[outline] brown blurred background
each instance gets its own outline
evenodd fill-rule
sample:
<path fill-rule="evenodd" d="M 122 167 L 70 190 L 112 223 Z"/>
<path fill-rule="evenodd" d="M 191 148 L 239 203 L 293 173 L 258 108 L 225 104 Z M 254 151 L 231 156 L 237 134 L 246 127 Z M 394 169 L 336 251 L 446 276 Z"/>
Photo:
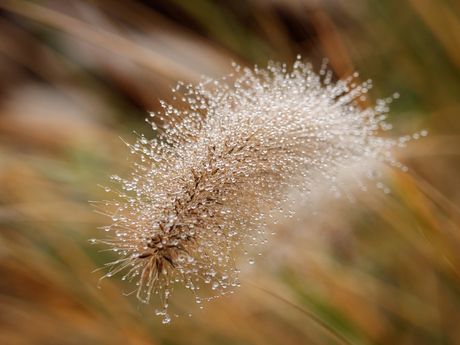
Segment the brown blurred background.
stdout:
<path fill-rule="evenodd" d="M 460 2 L 455 0 L 165 0 L 150 1 L 116 0 L 0 0 L 0 344 L 235 344 L 460 344 L 460 196 L 459 169 L 460 137 Z M 325 56 L 338 79 L 359 70 L 362 80 L 373 79 L 372 101 L 399 93 L 401 97 L 391 104 L 392 137 L 428 129 L 429 135 L 397 153 L 402 161 L 410 167 L 409 173 L 387 169 L 386 182 L 393 190 L 389 196 L 374 188 L 365 193 L 356 193 L 357 203 L 318 197 L 317 216 L 299 208 L 299 214 L 309 214 L 300 221 L 286 219 L 271 225 L 278 234 L 271 238 L 255 265 L 247 266 L 243 257 L 243 286 L 230 296 L 211 301 L 200 311 L 189 291 L 174 291 L 171 302 L 172 324 L 164 327 L 154 311 L 161 305 L 139 305 L 134 296 L 122 296 L 131 289 L 117 277 L 103 280 L 100 291 L 96 286 L 104 271 L 91 272 L 115 257 L 88 242 L 88 238 L 105 236 L 98 228 L 109 220 L 95 213 L 87 200 L 101 200 L 107 196 L 99 185 L 107 185 L 109 174 L 129 172 L 129 151 L 120 139 L 135 141 L 135 131 L 153 138 L 154 134 L 144 119 L 149 111 L 159 110 L 159 98 L 172 103 L 170 88 L 179 80 L 196 83 L 203 74 L 217 78 L 231 72 L 231 61 L 247 66 L 264 65 L 270 60 L 292 63 L 298 54 L 318 67 Z"/>

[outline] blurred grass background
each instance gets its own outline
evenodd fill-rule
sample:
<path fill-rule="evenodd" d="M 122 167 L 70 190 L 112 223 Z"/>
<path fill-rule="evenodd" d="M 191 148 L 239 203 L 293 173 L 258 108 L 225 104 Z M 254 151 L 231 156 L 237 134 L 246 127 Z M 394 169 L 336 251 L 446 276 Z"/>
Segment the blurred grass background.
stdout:
<path fill-rule="evenodd" d="M 460 174 L 460 2 L 453 0 L 153 0 L 40 0 L 34 1 L 0 0 L 0 344 L 412 344 L 460 344 Z M 410 169 L 409 174 L 388 169 L 387 182 L 393 190 L 389 196 L 374 188 L 365 193 L 356 192 L 357 202 L 319 200 L 318 215 L 297 221 L 289 219 L 272 226 L 277 231 L 254 266 L 243 267 L 243 286 L 232 295 L 206 303 L 203 310 L 198 309 L 188 291 L 173 292 L 171 311 L 181 315 L 165 327 L 154 312 L 156 306 L 139 306 L 136 298 L 121 295 L 130 288 L 117 278 L 104 279 L 101 291 L 95 287 L 103 271 L 93 272 L 113 256 L 88 243 L 88 238 L 105 236 L 98 228 L 109 220 L 93 212 L 87 200 L 101 200 L 107 196 L 97 184 L 106 185 L 110 174 L 129 172 L 129 152 L 120 139 L 135 141 L 135 131 L 151 136 L 155 135 L 144 121 L 148 111 L 159 110 L 159 98 L 172 103 L 170 90 L 178 81 L 197 82 L 202 74 L 219 77 L 230 72 L 230 63 L 265 66 L 268 60 L 292 63 L 298 54 L 318 66 L 326 56 L 338 79 L 359 70 L 363 80 L 373 79 L 372 100 L 387 97 L 397 91 L 402 96 L 391 105 L 392 135 L 397 136 L 427 129 L 430 136 L 413 142 L 398 155 Z"/>

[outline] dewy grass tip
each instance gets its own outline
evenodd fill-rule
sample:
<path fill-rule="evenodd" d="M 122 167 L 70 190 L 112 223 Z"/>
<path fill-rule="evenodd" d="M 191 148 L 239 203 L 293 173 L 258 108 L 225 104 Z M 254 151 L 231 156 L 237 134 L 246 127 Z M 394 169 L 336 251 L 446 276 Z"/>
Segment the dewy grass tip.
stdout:
<path fill-rule="evenodd" d="M 157 138 L 150 140 L 142 136 L 129 148 L 137 157 L 130 177 L 111 176 L 122 188 L 105 212 L 113 221 L 106 227 L 108 238 L 93 241 L 109 245 L 120 257 L 109 264 L 110 270 L 103 278 L 117 274 L 135 284 L 138 299 L 146 303 L 156 294 L 163 302 L 164 323 L 169 323 L 168 302 L 172 284 L 183 284 L 193 292 L 197 302 L 201 304 L 200 288 L 207 284 L 218 295 L 226 294 L 239 285 L 238 270 L 232 255 L 235 249 L 259 245 L 266 241 L 263 219 L 272 212 L 280 210 L 285 203 L 289 190 L 295 189 L 305 194 L 318 183 L 328 182 L 333 194 L 346 193 L 340 173 L 343 167 L 355 166 L 370 172 L 375 159 L 406 169 L 391 155 L 391 147 L 405 144 L 406 137 L 395 140 L 381 137 L 380 133 L 391 128 L 385 121 L 390 99 L 378 101 L 376 106 L 365 109 L 360 108 L 371 85 L 369 81 L 358 85 L 353 84 L 356 76 L 333 83 L 325 65 L 317 75 L 310 65 L 302 63 L 299 58 L 291 71 L 283 64 L 270 64 L 267 70 L 235 67 L 235 73 L 219 80 L 205 79 L 196 86 L 179 84 L 172 91 L 177 94 L 177 107 L 162 103 L 164 111 L 152 115 L 151 125 L 158 133 Z"/>

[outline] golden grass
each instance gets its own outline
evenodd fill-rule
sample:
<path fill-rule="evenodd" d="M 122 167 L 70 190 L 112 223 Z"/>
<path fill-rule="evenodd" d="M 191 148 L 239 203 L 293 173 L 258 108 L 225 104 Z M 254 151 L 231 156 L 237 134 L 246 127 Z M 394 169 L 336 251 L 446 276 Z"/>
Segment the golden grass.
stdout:
<path fill-rule="evenodd" d="M 32 1 L 1 1 L 0 40 L 0 133 L 0 343 L 5 344 L 326 344 L 460 344 L 460 319 L 459 156 L 460 62 L 458 54 L 460 7 L 453 1 L 385 1 L 336 2 L 308 1 L 304 3 L 240 1 L 240 7 L 202 0 L 195 5 L 210 6 L 223 23 L 219 28 L 210 26 L 183 1 L 155 2 L 149 7 L 133 1 Z M 412 144 L 399 155 L 411 172 L 388 171 L 387 180 L 393 192 L 388 196 L 371 188 L 367 193 L 356 193 L 357 203 L 321 198 L 317 216 L 299 220 L 281 219 L 274 227 L 278 234 L 270 239 L 262 256 L 246 270 L 242 287 L 233 295 L 205 303 L 201 311 L 187 291 L 175 291 L 176 301 L 170 306 L 182 315 L 165 328 L 154 314 L 155 306 L 139 306 L 134 296 L 124 297 L 119 291 L 131 292 L 119 279 L 104 279 L 101 291 L 96 286 L 101 272 L 91 273 L 112 256 L 108 253 L 99 253 L 86 239 L 101 236 L 96 228 L 107 220 L 93 212 L 87 200 L 101 200 L 106 196 L 98 184 L 106 185 L 108 173 L 129 170 L 128 154 L 118 137 L 133 142 L 132 130 L 147 131 L 143 120 L 147 111 L 159 108 L 158 98 L 171 102 L 169 91 L 178 79 L 195 80 L 200 74 L 225 75 L 233 59 L 242 64 L 264 63 L 267 59 L 292 61 L 298 53 L 317 63 L 327 54 L 338 77 L 355 67 L 364 79 L 374 78 L 373 98 L 385 97 L 398 90 L 402 97 L 392 105 L 391 121 L 399 134 L 429 129 L 429 136 Z"/>

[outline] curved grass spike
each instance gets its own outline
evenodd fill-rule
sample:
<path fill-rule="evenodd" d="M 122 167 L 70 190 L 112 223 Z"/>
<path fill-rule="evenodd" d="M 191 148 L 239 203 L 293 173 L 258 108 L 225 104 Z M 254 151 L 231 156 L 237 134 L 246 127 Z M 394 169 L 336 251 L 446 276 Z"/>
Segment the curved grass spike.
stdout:
<path fill-rule="evenodd" d="M 374 108 L 361 109 L 360 105 L 371 87 L 370 81 L 355 86 L 354 76 L 334 84 L 324 65 L 319 74 L 298 59 L 290 73 L 282 63 L 270 64 L 267 70 L 235 68 L 235 73 L 220 80 L 206 79 L 196 86 L 180 83 L 172 91 L 177 94 L 177 106 L 162 103 L 163 111 L 153 116 L 152 126 L 160 135 L 151 141 L 142 136 L 129 149 L 139 157 L 133 164 L 133 171 L 129 177 L 111 176 L 121 187 L 106 214 L 112 218 L 112 224 L 106 227 L 108 238 L 96 241 L 108 245 L 120 255 L 119 259 L 108 264 L 111 268 L 103 278 L 124 271 L 123 279 L 136 282 L 137 298 L 146 303 L 157 293 L 163 299 L 165 323 L 170 321 L 167 310 L 171 284 L 180 283 L 193 291 L 198 303 L 202 300 L 196 291 L 203 285 L 208 285 L 218 295 L 226 294 L 239 285 L 237 268 L 232 255 L 235 249 L 258 246 L 266 241 L 263 219 L 274 212 L 285 209 L 290 189 L 299 190 L 306 199 L 310 190 L 320 183 L 329 183 L 333 195 L 345 194 L 352 198 L 340 174 L 343 168 L 351 169 L 356 176 L 365 173 L 375 179 L 374 160 L 385 161 L 394 166 L 405 168 L 392 157 L 390 150 L 394 145 L 403 145 L 410 138 L 404 137 L 396 140 L 380 137 L 379 133 L 392 127 L 384 122 L 390 99 L 380 100 Z M 357 177 L 356 182 L 362 186 L 362 181 Z"/>

